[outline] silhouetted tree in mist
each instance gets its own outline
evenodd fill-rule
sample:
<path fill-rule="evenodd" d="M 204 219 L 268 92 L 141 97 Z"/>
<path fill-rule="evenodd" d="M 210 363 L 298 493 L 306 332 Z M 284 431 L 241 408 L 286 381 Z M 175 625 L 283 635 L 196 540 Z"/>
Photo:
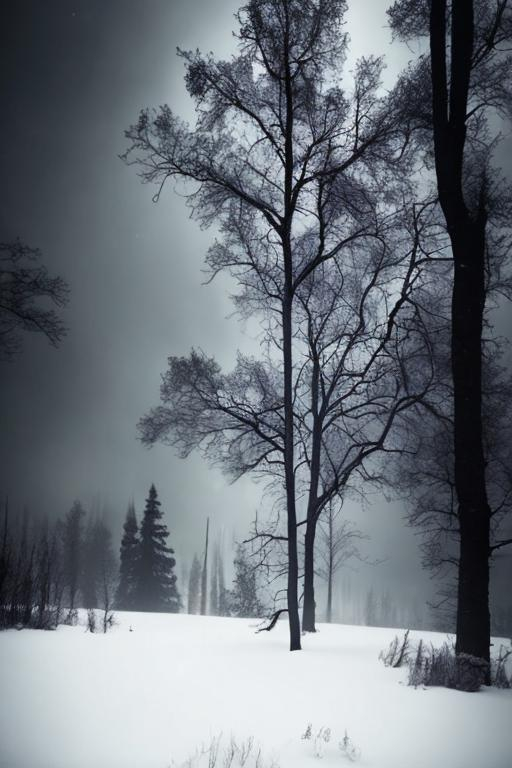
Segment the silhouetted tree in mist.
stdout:
<path fill-rule="evenodd" d="M 70 511 L 66 514 L 62 526 L 62 549 L 64 582 L 67 593 L 67 604 L 71 615 L 77 606 L 77 600 L 83 563 L 83 520 L 86 513 L 79 501 L 75 501 Z"/>
<path fill-rule="evenodd" d="M 311 445 L 303 446 L 294 407 L 302 407 L 304 417 L 311 405 L 301 400 L 312 367 L 305 372 L 299 389 L 297 384 L 303 370 L 301 349 L 307 341 L 307 303 L 317 281 L 329 283 L 328 264 L 334 273 L 347 251 L 349 261 L 364 253 L 376 265 L 393 250 L 381 251 L 383 221 L 377 215 L 392 196 L 393 176 L 407 155 L 408 127 L 397 107 L 400 88 L 387 96 L 378 94 L 382 62 L 374 57 L 362 58 L 355 69 L 353 93 L 347 94 L 341 87 L 341 66 L 348 45 L 341 24 L 346 7 L 344 0 L 322 3 L 311 0 L 252 0 L 238 13 L 240 55 L 229 61 L 217 61 L 198 52 L 181 52 L 187 67 L 186 84 L 196 104 L 197 124 L 192 130 L 166 106 L 156 111 L 143 110 L 137 123 L 126 132 L 131 145 L 124 159 L 138 166 L 143 180 L 162 187 L 169 177 L 196 182 L 187 197 L 195 216 L 203 226 L 219 221 L 221 238 L 208 251 L 207 262 L 212 278 L 224 269 L 231 273 L 241 287 L 234 301 L 241 314 L 261 317 L 269 349 L 268 359 L 258 361 L 239 354 L 235 371 L 225 376 L 213 359 L 194 351 L 188 359 L 171 358 L 162 388 L 162 404 L 140 422 L 142 438 L 148 445 L 160 440 L 177 446 L 183 457 L 198 447 L 234 479 L 251 470 L 267 477 L 283 497 L 285 520 L 281 537 L 287 548 L 287 602 L 291 651 L 300 649 L 296 490 L 297 466 L 303 467 Z M 323 490 L 314 489 L 306 551 L 311 554 Z M 308 606 L 315 608 L 312 593 L 313 564 L 308 560 Z M 327 489 L 327 496 L 338 493 L 339 479 Z M 311 458 L 311 477 L 318 481 L 318 468 Z M 322 443 L 315 432 L 315 461 Z M 407 276 L 407 256 L 400 267 Z M 327 424 L 336 408 L 334 396 Z M 301 312 L 302 330 L 296 323 Z"/>
<path fill-rule="evenodd" d="M 505 191 L 493 159 L 497 136 L 490 121 L 498 114 L 509 118 L 512 93 L 510 76 L 512 29 L 512 9 L 508 0 L 432 0 L 419 3 L 408 0 L 397 0 L 388 12 L 393 31 L 405 40 L 425 35 L 429 41 L 429 49 L 410 70 L 409 98 L 404 105 L 404 114 L 415 114 L 420 142 L 427 165 L 435 167 L 436 187 L 452 251 L 453 261 L 451 320 L 451 366 L 453 385 L 453 408 L 454 484 L 456 492 L 459 536 L 456 652 L 485 660 L 489 669 L 490 652 L 489 571 L 491 510 L 488 496 L 482 415 L 482 336 L 486 298 L 486 280 L 498 277 L 507 256 L 511 209 L 509 192 Z"/>
<path fill-rule="evenodd" d="M 176 562 L 173 556 L 174 550 L 167 546 L 167 541 L 169 534 L 166 525 L 161 522 L 162 516 L 155 486 L 151 485 L 140 527 L 139 538 L 139 550 L 136 563 L 134 585 L 134 606 L 136 610 L 162 612 L 179 612 L 181 605 L 181 601 L 176 584 L 176 577 L 173 571 Z"/>
<path fill-rule="evenodd" d="M 138 527 L 135 509 L 133 502 L 128 507 L 125 521 L 123 525 L 123 534 L 120 547 L 120 561 L 119 582 L 116 594 L 115 604 L 118 609 L 123 610 L 129 610 L 134 608 L 134 599 L 135 575 L 139 550 Z"/>
<path fill-rule="evenodd" d="M 40 252 L 17 240 L 10 243 L 0 243 L 0 360 L 9 360 L 22 349 L 24 331 L 42 333 L 53 346 L 57 346 L 65 334 L 66 329 L 60 317 L 55 311 L 44 306 L 48 301 L 61 308 L 67 304 L 69 292 L 67 284 L 61 277 L 51 277 L 45 266 L 40 263 Z"/>
<path fill-rule="evenodd" d="M 341 506 L 331 503 L 320 522 L 319 530 L 320 534 L 317 541 L 316 574 L 327 582 L 326 622 L 330 623 L 332 619 L 332 614 L 334 579 L 337 572 L 352 558 L 360 558 L 360 553 L 358 543 L 366 537 L 347 519 L 340 520 Z"/>
<path fill-rule="evenodd" d="M 243 618 L 258 617 L 262 617 L 265 613 L 265 609 L 258 595 L 257 576 L 257 569 L 251 561 L 243 545 L 238 545 L 234 562 L 234 567 L 235 571 L 230 599 L 230 607 L 232 615 Z"/>
<path fill-rule="evenodd" d="M 188 593 L 188 603 L 187 612 L 190 614 L 198 614 L 200 607 L 201 579 L 201 564 L 196 554 L 194 554 L 189 576 Z"/>
<path fill-rule="evenodd" d="M 208 564 L 209 529 L 209 518 L 207 518 L 206 529 L 204 555 L 201 576 L 200 605 L 200 615 L 206 615 L 207 611 L 207 601 L 208 597 L 207 592 L 208 572 L 207 568 Z"/>

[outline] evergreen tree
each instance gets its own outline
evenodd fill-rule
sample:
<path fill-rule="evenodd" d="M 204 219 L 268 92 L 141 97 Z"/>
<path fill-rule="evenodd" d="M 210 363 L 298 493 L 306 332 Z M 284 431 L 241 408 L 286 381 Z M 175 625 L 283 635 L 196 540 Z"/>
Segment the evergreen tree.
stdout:
<path fill-rule="evenodd" d="M 120 562 L 119 583 L 115 598 L 116 607 L 121 610 L 128 610 L 134 607 L 134 583 L 138 552 L 139 552 L 138 529 L 135 508 L 133 502 L 128 507 L 125 521 L 123 527 L 123 535 L 120 548 Z"/>
<path fill-rule="evenodd" d="M 201 564 L 196 554 L 194 554 L 189 578 L 188 601 L 188 614 L 196 614 L 199 612 L 200 600 L 201 567 Z"/>
<path fill-rule="evenodd" d="M 162 516 L 155 486 L 151 485 L 140 529 L 139 551 L 135 571 L 134 598 L 134 607 L 138 610 L 158 612 L 170 612 L 177 613 L 182 605 L 176 585 L 176 576 L 173 572 L 176 562 L 173 556 L 174 552 L 166 543 L 169 533 L 166 525 L 160 522 Z"/>
<path fill-rule="evenodd" d="M 258 597 L 257 592 L 256 569 L 249 563 L 247 555 L 242 545 L 238 545 L 235 559 L 234 560 L 235 576 L 233 582 L 233 588 L 231 600 L 231 610 L 233 615 L 246 618 L 251 617 L 261 617 L 265 612 L 263 606 Z"/>

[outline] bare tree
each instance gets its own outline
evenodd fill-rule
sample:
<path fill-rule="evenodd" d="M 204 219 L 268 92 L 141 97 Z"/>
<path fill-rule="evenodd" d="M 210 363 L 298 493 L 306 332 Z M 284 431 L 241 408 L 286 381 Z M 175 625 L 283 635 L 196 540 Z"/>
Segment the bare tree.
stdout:
<path fill-rule="evenodd" d="M 354 485 L 361 491 L 366 483 L 382 483 L 375 461 L 385 452 L 401 452 L 408 441 L 402 438 L 404 413 L 425 398 L 434 381 L 430 339 L 416 305 L 415 294 L 426 278 L 423 270 L 432 259 L 439 257 L 439 230 L 431 200 L 389 212 L 380 222 L 378 243 L 348 248 L 344 259 L 321 266 L 315 275 L 315 283 L 299 296 L 304 313 L 305 363 L 297 386 L 296 409 L 297 431 L 303 444 L 303 459 L 307 469 L 304 493 L 308 498 L 304 537 L 304 593 L 303 630 L 315 631 L 314 570 L 314 544 L 317 524 L 324 508 L 336 497 Z"/>
<path fill-rule="evenodd" d="M 115 557 L 112 545 L 112 535 L 110 530 L 103 523 L 103 537 L 101 551 L 99 554 L 98 571 L 99 580 L 98 589 L 99 605 L 103 610 L 102 625 L 103 631 L 105 634 L 114 622 L 114 616 L 113 611 L 118 580 L 118 564 Z"/>
<path fill-rule="evenodd" d="M 353 558 L 360 559 L 359 542 L 367 537 L 347 519 L 339 520 L 342 507 L 340 503 L 336 505 L 331 501 L 324 516 L 319 525 L 320 536 L 317 545 L 317 564 L 314 572 L 327 582 L 326 622 L 331 623 L 332 619 L 333 587 L 335 574 Z"/>
<path fill-rule="evenodd" d="M 484 659 L 489 667 L 490 624 L 489 603 L 490 508 L 486 483 L 482 409 L 482 333 L 486 293 L 486 273 L 495 251 L 503 251 L 503 224 L 508 229 L 510 221 L 503 218 L 507 208 L 499 189 L 499 173 L 491 167 L 495 141 L 488 118 L 489 113 L 508 114 L 511 96 L 509 72 L 512 61 L 509 51 L 512 29 L 511 5 L 507 0 L 491 2 L 484 0 L 434 0 L 416 3 L 411 0 L 397 0 L 389 11 L 394 30 L 404 38 L 427 35 L 430 43 L 429 55 L 423 56 L 413 73 L 408 110 L 417 108 L 417 116 L 426 136 L 427 159 L 434 164 L 440 205 L 444 216 L 453 254 L 453 293 L 451 319 L 451 361 L 453 384 L 454 483 L 457 495 L 457 514 L 460 533 L 460 551 L 458 565 L 457 654 L 467 654 Z"/>
<path fill-rule="evenodd" d="M 453 440 L 453 397 L 447 397 L 441 409 L 438 405 L 429 412 L 422 408 L 408 414 L 409 430 L 416 440 L 415 454 L 403 455 L 396 468 L 395 484 L 407 493 L 411 505 L 408 516 L 409 523 L 422 533 L 422 558 L 424 567 L 431 569 L 440 586 L 437 600 L 431 605 L 445 624 L 454 625 L 457 603 L 457 572 L 459 564 L 460 536 L 460 523 L 458 515 Z M 482 402 L 484 453 L 486 468 L 486 481 L 490 512 L 489 557 L 512 543 L 506 532 L 512 506 L 512 449 L 511 444 L 512 428 L 508 411 L 512 393 L 512 383 L 499 363 L 499 351 L 497 343 L 493 341 L 484 352 Z M 446 391 L 451 392 L 449 371 L 446 371 Z M 438 360 L 438 370 L 443 364 Z"/>
<path fill-rule="evenodd" d="M 207 261 L 212 277 L 222 270 L 230 271 L 241 288 L 234 301 L 241 314 L 257 314 L 265 322 L 268 359 L 262 362 L 240 356 L 235 371 L 226 377 L 208 356 L 195 352 L 187 359 L 171 359 L 162 387 L 162 406 L 153 410 L 141 423 L 142 438 L 148 445 L 160 440 L 178 446 L 183 456 L 199 446 L 234 477 L 248 471 L 268 473 L 281 481 L 286 512 L 284 537 L 287 550 L 287 599 L 291 650 L 299 649 L 297 517 L 296 467 L 301 461 L 294 408 L 297 378 L 302 366 L 295 323 L 299 292 L 314 280 L 319 267 L 341 259 L 343 251 L 358 242 L 377 242 L 381 232 L 366 198 L 380 197 L 382 207 L 393 192 L 392 170 L 404 159 L 409 138 L 406 124 L 398 110 L 398 91 L 385 98 L 378 95 L 382 61 L 371 58 L 361 60 L 356 71 L 353 93 L 347 96 L 340 86 L 340 70 L 348 39 L 340 32 L 345 0 L 252 0 L 238 13 L 240 54 L 229 62 L 182 52 L 187 65 L 187 88 L 197 104 L 196 129 L 190 129 L 166 107 L 154 112 L 142 111 L 138 123 L 126 132 L 132 144 L 124 159 L 138 165 L 143 180 L 162 186 L 172 177 L 196 183 L 187 196 L 195 217 L 204 225 L 220 221 L 221 238 L 208 252 Z"/>
<path fill-rule="evenodd" d="M 67 588 L 68 604 L 71 617 L 76 608 L 76 603 L 80 585 L 80 579 L 82 568 L 82 549 L 83 537 L 82 522 L 86 513 L 79 501 L 75 501 L 72 507 L 66 515 L 62 528 L 62 547 L 63 565 L 65 584 Z"/>
<path fill-rule="evenodd" d="M 69 291 L 67 285 L 61 277 L 50 277 L 45 266 L 40 263 L 40 252 L 17 240 L 11 243 L 0 243 L 0 359 L 8 360 L 21 350 L 23 341 L 22 334 L 26 331 L 34 331 L 44 334 L 53 346 L 57 346 L 65 334 L 66 329 L 59 315 L 53 310 L 44 307 L 44 302 L 48 301 L 61 308 L 67 304 Z"/>

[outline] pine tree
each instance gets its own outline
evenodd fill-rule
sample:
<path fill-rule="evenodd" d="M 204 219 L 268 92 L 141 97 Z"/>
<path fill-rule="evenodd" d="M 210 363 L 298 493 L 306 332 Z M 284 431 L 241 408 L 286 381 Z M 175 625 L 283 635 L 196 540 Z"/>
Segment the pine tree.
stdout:
<path fill-rule="evenodd" d="M 201 565 L 196 553 L 194 556 L 189 577 L 188 600 L 188 614 L 195 614 L 199 613 L 200 601 Z"/>
<path fill-rule="evenodd" d="M 128 507 L 125 521 L 123 527 L 123 535 L 120 548 L 120 564 L 119 583 L 116 595 L 115 603 L 117 608 L 121 610 L 128 610 L 134 607 L 134 583 L 138 552 L 139 551 L 138 530 L 135 508 L 133 502 Z"/>
<path fill-rule="evenodd" d="M 257 593 L 256 570 L 249 562 L 244 547 L 239 544 L 234 562 L 235 572 L 231 602 L 231 608 L 233 615 L 246 618 L 253 617 L 261 617 L 265 612 L 263 606 L 258 597 Z"/>
<path fill-rule="evenodd" d="M 146 503 L 143 520 L 140 527 L 140 535 L 139 552 L 135 572 L 134 599 L 136 610 L 159 612 L 179 612 L 181 601 L 176 585 L 176 576 L 173 572 L 176 562 L 173 556 L 174 552 L 166 543 L 169 533 L 166 525 L 161 523 L 162 516 L 155 486 L 152 484 Z"/>

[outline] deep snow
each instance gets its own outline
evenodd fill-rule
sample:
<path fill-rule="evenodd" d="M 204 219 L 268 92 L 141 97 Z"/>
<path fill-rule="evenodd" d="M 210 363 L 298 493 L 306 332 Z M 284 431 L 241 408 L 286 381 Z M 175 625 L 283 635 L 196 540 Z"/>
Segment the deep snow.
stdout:
<path fill-rule="evenodd" d="M 287 651 L 287 622 L 280 622 L 271 633 L 254 634 L 256 621 L 197 616 L 117 613 L 117 626 L 107 635 L 87 633 L 83 626 L 61 627 L 55 632 L 9 630 L 0 634 L 0 767 L 5 768 L 168 768 L 171 764 L 180 765 L 199 747 L 222 733 L 226 744 L 232 734 L 240 742 L 250 736 L 261 745 L 269 766 L 272 759 L 282 768 L 349 766 L 350 762 L 337 747 L 345 732 L 362 753 L 357 764 L 366 768 L 510 768 L 512 764 L 512 691 L 485 689 L 475 695 L 446 689 L 415 690 L 405 685 L 406 671 L 385 668 L 377 656 L 395 636 L 396 630 L 321 624 L 318 633 L 303 637 L 303 652 Z M 314 735 L 323 725 L 333 733 L 321 760 L 314 755 L 314 742 L 300 739 L 310 721 Z M 440 644 L 445 636 L 422 632 L 410 634 Z"/>

